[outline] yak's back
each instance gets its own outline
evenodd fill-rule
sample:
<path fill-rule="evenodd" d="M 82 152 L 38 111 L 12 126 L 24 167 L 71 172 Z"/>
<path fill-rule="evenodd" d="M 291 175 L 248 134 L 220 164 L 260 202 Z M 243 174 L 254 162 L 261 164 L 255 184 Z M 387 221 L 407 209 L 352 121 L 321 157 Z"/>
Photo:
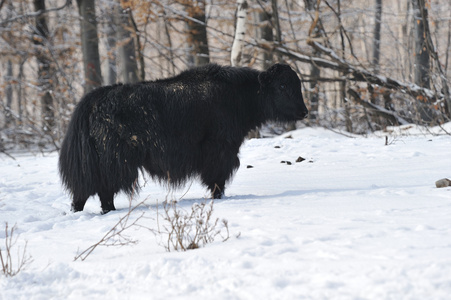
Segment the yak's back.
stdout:
<path fill-rule="evenodd" d="M 157 83 L 162 84 L 189 83 L 196 83 L 201 84 L 205 82 L 212 82 L 239 85 L 251 82 L 257 82 L 258 80 L 259 71 L 244 67 L 221 66 L 213 63 L 211 64 L 207 64 L 203 66 L 195 67 L 187 70 L 174 77 L 155 81 Z"/>

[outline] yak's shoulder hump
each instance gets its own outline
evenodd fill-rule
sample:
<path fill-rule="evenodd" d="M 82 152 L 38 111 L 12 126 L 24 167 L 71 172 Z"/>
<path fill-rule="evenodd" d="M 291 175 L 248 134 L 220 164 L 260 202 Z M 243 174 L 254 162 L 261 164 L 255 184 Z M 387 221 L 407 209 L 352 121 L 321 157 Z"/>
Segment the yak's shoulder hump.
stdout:
<path fill-rule="evenodd" d="M 250 68 L 244 67 L 238 67 L 224 66 L 219 68 L 213 77 L 218 80 L 225 82 L 234 84 L 238 84 L 253 81 L 257 81 L 260 73 L 259 71 Z"/>
<path fill-rule="evenodd" d="M 213 63 L 188 69 L 173 77 L 155 80 L 155 81 L 146 83 L 149 84 L 156 83 L 164 86 L 183 83 L 200 83 L 208 81 L 213 82 L 218 82 L 234 84 L 241 84 L 249 82 L 258 82 L 258 76 L 260 71 L 245 67 L 239 67 L 223 66 Z"/>
<path fill-rule="evenodd" d="M 203 78 L 206 80 L 211 80 L 229 83 L 236 84 L 251 81 L 256 81 L 260 72 L 256 70 L 246 67 L 242 67 L 222 66 L 214 63 L 210 63 L 203 66 L 193 68 L 183 72 L 179 75 L 182 77 L 194 77 Z"/>

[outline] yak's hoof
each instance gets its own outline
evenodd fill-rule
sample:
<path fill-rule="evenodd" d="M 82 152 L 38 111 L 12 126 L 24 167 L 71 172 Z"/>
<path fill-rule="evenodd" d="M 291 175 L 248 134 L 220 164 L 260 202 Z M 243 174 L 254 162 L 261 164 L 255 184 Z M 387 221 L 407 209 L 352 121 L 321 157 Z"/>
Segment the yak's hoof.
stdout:
<path fill-rule="evenodd" d="M 215 192 L 217 191 L 215 191 L 212 196 L 213 199 L 221 199 L 224 195 L 224 193 L 219 191 Z"/>
<path fill-rule="evenodd" d="M 78 212 L 83 211 L 83 207 L 78 207 L 76 204 L 75 206 L 72 202 L 71 208 L 71 212 L 75 213 Z"/>
<path fill-rule="evenodd" d="M 111 209 L 102 209 L 102 210 L 101 214 L 104 215 L 111 211 L 117 210 L 114 208 Z"/>

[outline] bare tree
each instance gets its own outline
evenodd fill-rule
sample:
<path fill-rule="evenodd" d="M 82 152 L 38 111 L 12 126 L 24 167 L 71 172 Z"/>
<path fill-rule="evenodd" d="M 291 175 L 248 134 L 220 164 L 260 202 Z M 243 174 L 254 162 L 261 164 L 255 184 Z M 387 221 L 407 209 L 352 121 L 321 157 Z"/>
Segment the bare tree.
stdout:
<path fill-rule="evenodd" d="M 424 25 L 421 13 L 422 9 L 426 10 L 425 7 L 421 7 L 418 0 L 411 0 L 413 9 L 414 33 L 415 57 L 414 72 L 415 74 L 414 79 L 416 84 L 422 87 L 426 88 L 430 88 L 430 75 L 429 77 L 430 67 L 429 54 L 427 50 Z"/>
<path fill-rule="evenodd" d="M 52 78 L 56 71 L 52 64 L 52 59 L 48 55 L 50 44 L 50 39 L 47 19 L 46 14 L 41 14 L 35 18 L 35 29 L 34 27 L 35 35 L 33 39 L 36 46 L 36 57 L 38 64 L 38 81 L 41 97 L 42 125 L 44 132 L 51 132 L 55 125 L 55 117 L 52 92 L 52 82 L 54 79 Z M 34 0 L 34 7 L 36 12 L 45 11 L 46 9 L 45 0 Z"/>
<path fill-rule="evenodd" d="M 120 74 L 122 79 L 121 82 L 130 83 L 138 82 L 138 68 L 136 56 L 136 49 L 135 40 L 133 36 L 134 26 L 133 26 L 131 10 L 127 7 L 123 7 L 120 0 L 117 0 L 116 12 L 115 17 L 116 15 L 117 35 L 117 43 L 119 63 L 121 69 Z"/>
<path fill-rule="evenodd" d="M 11 114 L 13 93 L 13 87 L 11 83 L 11 82 L 13 78 L 13 65 L 11 59 L 8 59 L 6 63 L 7 64 L 6 69 L 6 75 L 4 79 L 5 79 L 6 84 L 5 93 L 6 100 L 5 121 L 5 127 L 8 127 L 13 121 L 14 120 Z"/>
<path fill-rule="evenodd" d="M 117 45 L 117 33 L 115 21 L 117 11 L 116 5 L 108 6 L 107 20 L 105 23 L 104 28 L 106 35 L 107 59 L 108 63 L 107 74 L 107 83 L 111 85 L 117 83 L 117 53 L 116 49 Z"/>
<path fill-rule="evenodd" d="M 258 42 L 262 45 L 266 45 L 265 49 L 262 50 L 261 58 L 262 62 L 262 66 L 264 70 L 270 67 L 273 63 L 273 51 L 272 46 L 274 42 L 274 37 L 272 23 L 271 21 L 272 19 L 271 11 L 267 9 L 268 0 L 259 0 L 260 8 L 256 13 L 256 18 L 258 25 L 256 35 L 259 40 Z"/>
<path fill-rule="evenodd" d="M 80 22 L 81 34 L 81 39 L 83 58 L 85 81 L 84 89 L 86 93 L 97 87 L 102 85 L 102 78 L 100 65 L 99 44 L 97 29 L 97 23 L 95 9 L 95 0 L 77 0 L 78 7 L 80 16 L 82 17 Z"/>
<path fill-rule="evenodd" d="M 420 12 L 422 18 L 422 22 L 424 27 L 424 36 L 426 47 L 430 56 L 436 64 L 436 67 L 438 71 L 438 75 L 440 79 L 442 85 L 442 89 L 444 97 L 444 101 L 445 111 L 450 119 L 451 117 L 451 98 L 450 94 L 451 92 L 449 88 L 445 72 L 443 71 L 441 63 L 438 55 L 437 50 L 433 43 L 431 33 L 429 27 L 428 11 L 427 10 L 426 5 L 424 0 L 418 0 Z M 448 45 L 449 43 L 449 33 L 448 35 Z"/>
<path fill-rule="evenodd" d="M 279 46 L 282 45 L 282 32 L 279 17 L 278 0 L 271 0 L 272 10 L 272 21 L 273 27 L 275 31 L 275 41 Z M 276 54 L 277 60 L 278 62 L 282 62 L 282 56 L 280 56 L 277 52 Z"/>
<path fill-rule="evenodd" d="M 317 120 L 318 116 L 319 102 L 319 90 L 318 80 L 321 74 L 320 68 L 315 64 L 311 64 L 310 69 L 310 80 L 309 89 L 307 93 L 307 98 L 310 104 L 309 113 L 309 120 Z M 314 12 L 315 16 L 309 31 L 309 38 L 316 39 L 321 37 L 321 33 L 319 21 L 319 8 L 317 0 L 305 0 L 305 8 L 308 13 Z M 314 48 L 314 55 L 319 57 L 320 53 Z"/>
<path fill-rule="evenodd" d="M 376 74 L 379 70 L 380 56 L 381 32 L 382 14 L 382 0 L 375 0 L 376 11 L 375 16 L 374 38 L 373 39 L 373 56 L 372 63 Z"/>
<path fill-rule="evenodd" d="M 198 66 L 206 64 L 210 62 L 209 48 L 207 35 L 206 22 L 206 15 L 205 11 L 206 5 L 206 0 L 177 0 L 184 5 L 189 18 L 186 21 L 188 32 L 187 41 L 189 49 L 188 48 L 189 54 L 188 61 L 191 66 Z"/>

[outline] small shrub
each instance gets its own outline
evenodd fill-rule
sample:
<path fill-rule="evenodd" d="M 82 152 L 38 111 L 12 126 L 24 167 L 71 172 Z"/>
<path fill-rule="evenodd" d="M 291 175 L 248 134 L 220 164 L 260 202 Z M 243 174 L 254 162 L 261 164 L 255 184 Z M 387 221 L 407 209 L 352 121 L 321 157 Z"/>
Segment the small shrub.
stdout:
<path fill-rule="evenodd" d="M 161 238 L 161 243 L 167 251 L 175 250 L 176 251 L 183 251 L 200 248 L 209 243 L 212 243 L 218 235 L 224 241 L 229 239 L 228 221 L 224 219 L 221 220 L 212 218 L 214 201 L 198 203 L 193 204 L 190 211 L 183 210 L 178 205 L 177 201 L 163 201 L 163 213 L 157 212 L 157 231 L 153 230 L 156 236 Z M 161 216 L 163 220 L 163 224 L 159 224 Z"/>
<path fill-rule="evenodd" d="M 132 227 L 137 227 L 149 229 L 156 237 L 160 239 L 160 243 L 168 252 L 173 250 L 178 251 L 184 251 L 192 249 L 196 249 L 214 241 L 217 236 L 221 237 L 223 242 L 229 239 L 228 221 L 224 219 L 220 221 L 219 218 L 213 219 L 213 207 L 214 201 L 198 203 L 193 204 L 190 211 L 186 211 L 180 208 L 176 200 L 163 202 L 163 213 L 159 212 L 157 203 L 157 229 L 150 228 L 139 223 L 144 217 L 145 213 L 141 212 L 136 218 L 131 218 L 132 212 L 145 204 L 146 199 L 134 206 L 131 205 L 132 202 L 130 198 L 130 205 L 127 214 L 120 218 L 118 222 L 97 242 L 75 256 L 74 261 L 79 260 L 84 261 L 98 246 L 123 246 L 137 243 L 138 241 L 127 235 L 127 231 Z M 160 222 L 162 218 L 163 222 Z"/>
<path fill-rule="evenodd" d="M 18 239 L 18 235 L 14 236 L 17 228 L 15 224 L 10 230 L 7 221 L 5 224 L 5 248 L 0 247 L 0 260 L 2 269 L 2 273 L 7 277 L 12 277 L 18 274 L 27 265 L 32 262 L 32 258 L 26 254 L 27 243 L 26 241 L 22 250 L 20 246 L 17 247 L 17 254 L 13 253 L 13 248 L 15 248 Z"/>

